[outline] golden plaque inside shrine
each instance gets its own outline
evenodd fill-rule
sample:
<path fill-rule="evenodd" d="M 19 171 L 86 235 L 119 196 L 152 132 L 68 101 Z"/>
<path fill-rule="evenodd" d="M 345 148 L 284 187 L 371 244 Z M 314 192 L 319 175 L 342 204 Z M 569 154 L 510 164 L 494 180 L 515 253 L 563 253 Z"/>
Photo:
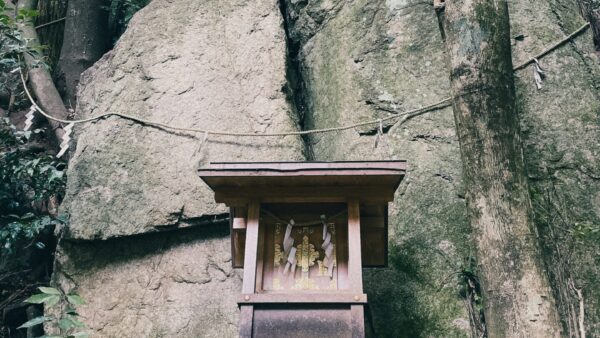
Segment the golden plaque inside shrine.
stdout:
<path fill-rule="evenodd" d="M 240 337 L 364 337 L 364 307 L 367 303 L 367 296 L 363 293 L 362 268 L 387 266 L 387 226 L 388 203 L 393 200 L 395 191 L 405 175 L 406 165 L 404 161 L 351 162 L 263 162 L 211 163 L 209 167 L 199 169 L 199 175 L 215 193 L 215 201 L 230 206 L 231 214 L 232 263 L 234 267 L 243 268 L 243 283 L 239 302 L 240 310 Z"/>

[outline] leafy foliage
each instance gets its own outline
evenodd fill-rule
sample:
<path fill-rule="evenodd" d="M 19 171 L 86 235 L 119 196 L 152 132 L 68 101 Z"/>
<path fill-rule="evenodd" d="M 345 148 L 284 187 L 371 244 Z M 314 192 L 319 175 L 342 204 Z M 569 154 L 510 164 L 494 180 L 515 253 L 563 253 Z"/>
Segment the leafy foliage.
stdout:
<path fill-rule="evenodd" d="M 52 266 L 52 260 L 55 243 L 52 233 L 53 227 L 65 221 L 56 216 L 56 208 L 64 193 L 65 186 L 64 163 L 56 160 L 49 153 L 44 128 L 27 131 L 18 131 L 9 118 L 3 118 L 5 110 L 18 113 L 6 115 L 18 121 L 28 103 L 21 84 L 19 69 L 21 55 L 30 55 L 36 60 L 44 60 L 41 47 L 31 47 L 18 29 L 20 23 L 33 20 L 37 15 L 37 11 L 23 10 L 16 12 L 13 6 L 4 0 L 0 0 L 0 257 L 0 312 L 6 314 L 13 304 L 22 303 L 22 297 L 30 294 L 35 286 L 48 281 Z M 74 304 L 80 304 L 81 300 L 72 295 L 56 295 L 53 289 L 44 288 L 41 294 L 30 297 L 31 302 L 54 307 L 62 298 Z M 73 314 L 60 316 L 61 325 L 66 329 L 78 322 L 71 321 Z M 39 325 L 53 318 L 47 315 L 25 323 L 24 327 Z M 45 61 L 37 61 L 35 66 L 46 67 Z M 0 327 L 0 336 L 7 334 L 6 327 Z"/>
<path fill-rule="evenodd" d="M 64 221 L 39 212 L 39 206 L 52 199 L 59 200 L 64 193 L 65 184 L 64 163 L 58 161 L 49 155 L 32 152 L 26 148 L 33 135 L 43 133 L 39 129 L 32 132 L 17 131 L 7 119 L 1 119 L 0 124 L 0 245 L 2 249 L 3 259 L 15 253 L 17 249 L 31 244 L 41 230 L 48 226 L 59 224 Z M 37 246 L 44 245 L 36 242 Z"/>
<path fill-rule="evenodd" d="M 25 302 L 36 304 L 44 304 L 47 309 L 56 309 L 57 316 L 50 315 L 37 317 L 30 320 L 21 325 L 18 329 L 24 329 L 47 323 L 49 324 L 58 335 L 54 334 L 50 336 L 43 336 L 47 338 L 63 338 L 88 337 L 88 334 L 79 330 L 85 329 L 85 324 L 79 320 L 79 316 L 76 311 L 76 307 L 85 304 L 85 301 L 78 295 L 74 293 L 66 294 L 56 288 L 48 287 L 39 287 L 40 293 L 29 297 Z"/>
<path fill-rule="evenodd" d="M 18 56 L 25 52 L 36 56 L 36 59 L 41 59 L 41 47 L 32 48 L 27 46 L 27 44 L 16 24 L 23 21 L 32 20 L 37 16 L 37 11 L 31 10 L 21 10 L 15 15 L 14 20 L 10 13 L 12 8 L 8 6 L 5 0 L 0 0 L 0 92 L 13 93 L 17 92 L 20 85 L 18 69 L 19 65 Z M 39 64 L 44 67 L 44 62 Z"/>
<path fill-rule="evenodd" d="M 19 82 L 16 78 L 16 74 L 12 71 L 18 67 L 18 55 L 26 50 L 26 45 L 20 33 L 16 28 L 14 20 L 7 14 L 9 10 L 4 0 L 0 0 L 0 75 L 0 92 L 12 92 L 16 91 Z"/>
<path fill-rule="evenodd" d="M 44 243 L 35 241 L 38 234 L 47 226 L 60 224 L 61 222 L 46 215 L 39 217 L 35 217 L 31 212 L 23 216 L 10 215 L 6 218 L 14 217 L 15 221 L 9 223 L 0 229 L 0 243 L 5 255 L 15 254 L 18 251 L 14 250 L 22 243 L 33 242 L 39 249 L 43 249 L 46 245 Z M 29 246 L 27 243 L 25 246 Z"/>
<path fill-rule="evenodd" d="M 0 124 L 0 128 L 8 126 L 13 130 L 12 135 L 7 132 L 0 134 L 0 210 L 1 214 L 17 212 L 27 207 L 28 202 L 45 200 L 57 193 L 62 193 L 64 186 L 64 164 L 47 155 L 37 156 L 26 151 L 18 145 L 25 145 L 29 140 L 31 132 L 20 132 L 15 130 L 14 126 L 10 126 L 8 120 L 4 119 Z M 39 129 L 32 132 L 39 133 L 43 131 Z"/>

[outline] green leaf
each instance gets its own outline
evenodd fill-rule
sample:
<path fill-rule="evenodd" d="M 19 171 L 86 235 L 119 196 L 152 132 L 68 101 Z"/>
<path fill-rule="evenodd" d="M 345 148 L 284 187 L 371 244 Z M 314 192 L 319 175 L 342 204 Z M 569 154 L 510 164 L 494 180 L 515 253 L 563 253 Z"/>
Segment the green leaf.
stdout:
<path fill-rule="evenodd" d="M 8 33 L 4 33 L 4 35 L 14 40 L 15 41 L 20 42 L 21 40 L 13 35 L 13 34 Z"/>
<path fill-rule="evenodd" d="M 77 316 L 78 315 L 75 308 L 68 305 L 67 305 L 64 311 L 66 314 L 73 315 Z"/>
<path fill-rule="evenodd" d="M 39 290 L 45 294 L 57 295 L 61 295 L 62 293 L 58 290 L 56 288 L 48 287 L 38 287 Z"/>
<path fill-rule="evenodd" d="M 78 332 L 73 334 L 69 337 L 78 338 L 88 338 L 89 336 L 89 334 L 85 332 Z"/>
<path fill-rule="evenodd" d="M 69 294 L 71 295 L 67 295 L 67 299 L 69 302 L 70 303 L 74 305 L 83 305 L 85 304 L 85 300 L 83 298 L 76 294 Z"/>
<path fill-rule="evenodd" d="M 63 330 L 68 330 L 74 327 L 75 327 L 75 325 L 70 318 L 64 318 L 58 321 L 58 327 Z"/>
<path fill-rule="evenodd" d="M 50 173 L 49 178 L 48 178 L 50 182 L 51 182 L 58 179 L 62 179 L 64 175 L 64 172 L 62 171 L 56 170 L 52 170 Z"/>
<path fill-rule="evenodd" d="M 32 319 L 26 322 L 17 328 L 17 329 L 28 328 L 41 324 L 47 321 L 49 321 L 53 319 L 53 317 L 44 316 L 40 316 Z"/>
<path fill-rule="evenodd" d="M 86 326 L 85 323 L 82 322 L 77 319 L 79 318 L 75 315 L 71 315 L 67 317 L 71 320 L 71 322 L 77 327 L 84 328 Z"/>
<path fill-rule="evenodd" d="M 54 298 L 58 296 L 55 295 L 45 294 L 41 293 L 43 294 L 39 294 L 33 295 L 24 301 L 28 303 L 39 304 L 47 302 L 50 298 Z"/>
<path fill-rule="evenodd" d="M 49 307 L 51 307 L 55 305 L 59 302 L 60 298 L 60 296 L 56 295 L 51 295 L 54 297 L 49 299 L 44 303 Z"/>

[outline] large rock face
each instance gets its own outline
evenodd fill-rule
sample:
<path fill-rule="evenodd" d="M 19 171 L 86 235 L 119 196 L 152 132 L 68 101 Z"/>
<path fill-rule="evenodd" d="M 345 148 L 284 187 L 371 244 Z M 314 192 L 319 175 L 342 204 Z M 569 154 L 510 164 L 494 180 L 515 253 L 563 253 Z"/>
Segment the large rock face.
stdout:
<path fill-rule="evenodd" d="M 76 287 L 89 304 L 82 309 L 82 316 L 95 337 L 232 337 L 237 333 L 237 306 L 235 298 L 241 288 L 239 274 L 232 270 L 227 222 L 223 222 L 224 207 L 215 204 L 212 193 L 196 175 L 198 165 L 214 161 L 303 160 L 303 144 L 299 137 L 242 139 L 209 137 L 203 145 L 203 134 L 177 134 L 114 117 L 81 127 L 77 132 L 77 148 L 70 163 L 68 189 L 62 209 L 71 216 L 57 262 L 57 281 L 65 287 Z M 78 115 L 84 117 L 111 111 L 184 127 L 251 132 L 296 130 L 296 122 L 286 98 L 286 46 L 281 14 L 275 1 L 233 1 L 155 0 L 135 17 L 115 48 L 83 75 L 79 95 Z M 138 239 L 125 236 L 211 223 L 220 220 L 219 231 L 191 230 L 145 235 Z"/>
<path fill-rule="evenodd" d="M 93 241 L 84 243 L 63 243 L 58 254 L 57 267 L 61 271 L 60 279 L 63 287 L 77 287 L 81 295 L 90 304 L 82 308 L 81 316 L 94 337 L 233 337 L 237 335 L 238 310 L 236 301 L 241 287 L 241 273 L 232 269 L 227 225 L 212 225 L 159 234 L 147 234 L 124 240 Z"/>
<path fill-rule="evenodd" d="M 113 51 L 107 54 L 82 76 L 77 112 L 82 118 L 107 112 L 118 112 L 181 127 L 248 132 L 291 131 L 296 129 L 284 91 L 286 84 L 286 54 L 285 37 L 277 5 L 274 1 L 244 2 L 199 1 L 154 1 L 131 21 L 130 28 L 122 37 Z M 113 117 L 86 126 L 79 130 L 77 149 L 70 163 L 68 189 L 64 207 L 72 219 L 66 237 L 77 239 L 102 239 L 154 231 L 160 227 L 177 227 L 204 220 L 226 211 L 214 203 L 212 195 L 194 173 L 198 165 L 210 161 L 274 160 L 303 160 L 303 145 L 298 137 L 238 139 L 233 137 L 203 140 L 203 134 L 179 134 L 141 125 L 121 118 Z"/>
<path fill-rule="evenodd" d="M 79 131 L 77 149 L 70 164 L 68 194 L 63 207 L 72 217 L 57 260 L 57 281 L 66 287 L 77 287 L 89 303 L 81 312 L 96 336 L 236 337 L 237 311 L 234 297 L 240 290 L 239 271 L 231 270 L 226 224 L 155 234 L 138 234 L 214 222 L 226 211 L 212 202 L 212 196 L 195 175 L 196 165 L 209 161 L 408 159 L 409 171 L 390 210 L 390 268 L 364 270 L 366 291 L 370 300 L 370 335 L 380 337 L 432 337 L 467 336 L 479 328 L 476 265 L 464 203 L 460 159 L 451 107 L 443 106 L 385 128 L 386 134 L 374 148 L 377 126 L 300 138 L 211 138 L 201 148 L 202 135 L 178 135 L 117 118 L 91 123 Z M 155 0 L 137 15 L 116 47 L 83 76 L 78 112 L 84 116 L 113 110 L 176 125 L 235 131 L 269 132 L 337 126 L 384 117 L 429 104 L 449 96 L 444 47 L 435 13 L 430 3 L 414 0 L 245 1 Z M 571 286 L 583 289 L 588 336 L 600 335 L 599 243 L 588 230 L 600 224 L 600 137 L 598 80 L 600 71 L 589 31 L 540 60 L 548 75 L 541 90 L 536 90 L 530 67 L 517 72 L 517 89 L 533 200 L 548 267 L 568 336 L 577 330 L 579 298 Z M 574 0 L 556 0 L 548 2 L 511 1 L 512 36 L 524 35 L 513 43 L 514 64 L 520 63 L 582 25 Z"/>

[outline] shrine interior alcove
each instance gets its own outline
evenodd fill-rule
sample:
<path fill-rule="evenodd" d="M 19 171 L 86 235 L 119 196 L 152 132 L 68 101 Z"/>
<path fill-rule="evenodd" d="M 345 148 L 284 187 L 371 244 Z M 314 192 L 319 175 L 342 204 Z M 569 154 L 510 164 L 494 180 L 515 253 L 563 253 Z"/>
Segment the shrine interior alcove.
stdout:
<path fill-rule="evenodd" d="M 240 311 L 240 337 L 364 337 L 364 308 L 367 303 L 362 284 L 362 268 L 387 266 L 387 239 L 388 203 L 393 200 L 395 191 L 404 176 L 406 165 L 404 161 L 371 161 L 367 162 L 311 162 L 213 163 L 208 167 L 199 169 L 199 175 L 215 193 L 215 200 L 231 207 L 231 235 L 232 263 L 234 267 L 243 268 L 243 284 L 239 300 Z"/>

